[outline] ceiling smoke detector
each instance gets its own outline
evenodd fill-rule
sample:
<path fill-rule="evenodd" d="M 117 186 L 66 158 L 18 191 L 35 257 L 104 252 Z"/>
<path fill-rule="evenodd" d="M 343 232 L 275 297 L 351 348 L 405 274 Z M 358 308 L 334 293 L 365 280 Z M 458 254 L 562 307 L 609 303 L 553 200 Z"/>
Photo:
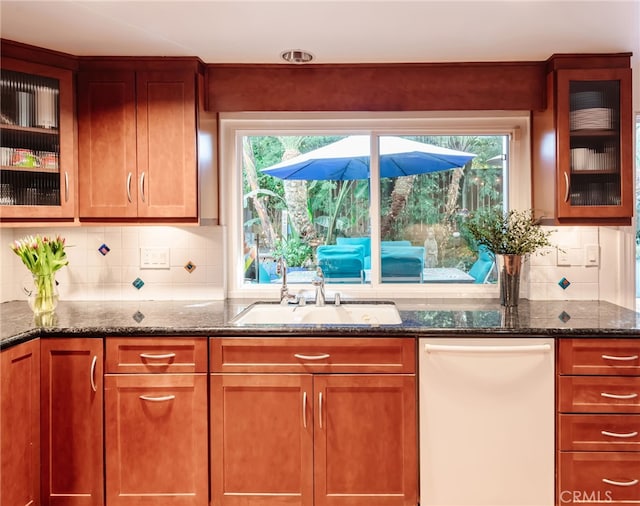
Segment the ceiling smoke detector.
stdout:
<path fill-rule="evenodd" d="M 300 64 L 308 63 L 312 61 L 313 55 L 307 51 L 301 50 L 295 49 L 297 50 L 288 50 L 281 53 L 281 58 L 289 63 Z"/>

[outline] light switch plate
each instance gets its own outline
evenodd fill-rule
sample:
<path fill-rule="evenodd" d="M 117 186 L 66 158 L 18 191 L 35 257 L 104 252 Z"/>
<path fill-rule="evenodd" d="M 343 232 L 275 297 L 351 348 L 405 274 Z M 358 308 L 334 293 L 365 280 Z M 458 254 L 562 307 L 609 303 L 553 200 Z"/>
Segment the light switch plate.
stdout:
<path fill-rule="evenodd" d="M 170 249 L 167 247 L 142 247 L 140 250 L 140 269 L 170 269 Z"/>

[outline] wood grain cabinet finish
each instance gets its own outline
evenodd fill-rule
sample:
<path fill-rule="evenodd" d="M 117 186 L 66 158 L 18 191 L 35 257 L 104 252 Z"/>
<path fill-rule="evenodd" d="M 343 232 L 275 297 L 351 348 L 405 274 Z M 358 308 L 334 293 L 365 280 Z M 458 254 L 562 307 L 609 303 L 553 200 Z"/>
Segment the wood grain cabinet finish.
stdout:
<path fill-rule="evenodd" d="M 559 343 L 559 372 L 563 375 L 587 375 L 640 376 L 640 344 L 638 339 L 562 339 Z"/>
<path fill-rule="evenodd" d="M 226 338 L 212 340 L 210 361 L 212 372 L 287 372 L 332 373 L 348 372 L 359 373 L 415 373 L 415 341 L 410 339 L 382 338 L 378 339 L 354 338 L 292 338 L 280 339 L 258 338 Z"/>
<path fill-rule="evenodd" d="M 103 349 L 103 339 L 83 338 L 53 338 L 41 340 L 41 386 L 42 504 L 53 506 L 100 506 L 104 503 L 103 456 L 103 387 L 102 379 Z"/>
<path fill-rule="evenodd" d="M 150 338 L 119 338 L 111 337 L 106 340 L 106 357 L 105 370 L 107 374 L 116 373 L 203 373 L 208 372 L 207 353 L 207 338 L 174 337 Z"/>
<path fill-rule="evenodd" d="M 533 206 L 546 218 L 554 217 L 558 223 L 603 224 L 629 224 L 633 214 L 632 77 L 629 53 L 619 53 L 603 59 L 586 55 L 556 55 L 548 61 L 547 92 L 547 108 L 543 111 L 532 110 L 533 167 Z"/>
<path fill-rule="evenodd" d="M 638 353 L 640 349 L 636 339 L 594 339 L 563 339 L 559 342 L 557 396 L 558 409 L 557 428 L 557 504 L 576 503 L 592 505 L 605 503 L 614 505 L 631 504 L 640 504 L 640 372 L 638 368 Z"/>
<path fill-rule="evenodd" d="M 57 128 L 25 127 L 9 124 L 0 125 L 2 146 L 30 150 L 37 155 L 37 151 L 44 150 L 43 146 L 50 146 L 52 142 L 58 145 L 59 152 L 56 170 L 49 168 L 44 169 L 48 174 L 29 168 L 22 169 L 14 166 L 1 165 L 3 174 L 3 183 L 14 184 L 4 175 L 15 174 L 17 169 L 21 171 L 21 182 L 13 187 L 14 199 L 20 200 L 17 194 L 31 185 L 39 190 L 48 187 L 47 179 L 54 176 L 57 180 L 53 187 L 59 190 L 59 205 L 47 205 L 41 202 L 37 205 L 0 205 L 0 221 L 23 221 L 33 222 L 41 220 L 55 220 L 68 221 L 76 216 L 77 170 L 75 154 L 76 144 L 73 85 L 74 79 L 72 71 L 52 66 L 30 62 L 4 56 L 0 64 L 3 69 L 53 80 L 57 85 L 57 101 L 58 119 Z M 19 136 L 17 141 L 8 140 L 15 135 Z M 7 101 L 7 96 L 3 95 L 3 101 Z"/>
<path fill-rule="evenodd" d="M 41 504 L 40 499 L 40 341 L 36 339 L 0 352 L 0 505 L 35 506 Z"/>
<path fill-rule="evenodd" d="M 383 506 L 415 505 L 417 501 L 417 450 L 415 362 L 415 341 L 411 339 L 281 339 L 242 339 L 222 338 L 211 341 L 212 367 L 210 390 L 211 448 L 212 473 L 211 478 L 212 504 L 220 505 Z M 369 368 L 383 367 L 398 373 L 369 373 Z M 256 352 L 265 349 L 265 357 L 259 358 Z M 360 355 L 355 348 L 357 341 Z"/>
<path fill-rule="evenodd" d="M 78 72 L 78 150 L 79 172 L 79 213 L 81 219 L 197 219 L 196 74 L 192 71 L 91 71 Z"/>
<path fill-rule="evenodd" d="M 208 488 L 209 466 L 208 460 L 207 365 L 207 339 L 181 338 L 106 338 L 107 372 L 105 382 L 106 501 L 109 506 L 208 506 Z M 135 374 L 120 374 L 126 371 Z"/>

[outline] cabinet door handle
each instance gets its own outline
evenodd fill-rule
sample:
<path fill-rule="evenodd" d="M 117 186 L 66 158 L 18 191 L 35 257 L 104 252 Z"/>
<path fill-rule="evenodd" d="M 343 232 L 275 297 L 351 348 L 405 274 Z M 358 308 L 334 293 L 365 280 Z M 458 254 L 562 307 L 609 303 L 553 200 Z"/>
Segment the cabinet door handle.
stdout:
<path fill-rule="evenodd" d="M 132 174 L 133 173 L 129 172 L 127 178 L 126 184 L 126 188 L 127 196 L 129 203 L 132 203 L 131 190 L 131 186 Z"/>
<path fill-rule="evenodd" d="M 637 431 L 626 433 L 618 433 L 602 430 L 601 433 L 602 435 L 611 437 L 622 438 L 630 438 L 634 437 L 638 435 Z"/>
<path fill-rule="evenodd" d="M 142 172 L 141 176 L 140 177 L 140 191 L 142 202 L 145 202 L 145 183 L 144 185 L 145 179 L 145 172 Z"/>
<path fill-rule="evenodd" d="M 639 357 L 638 355 L 626 356 L 620 356 L 602 355 L 602 358 L 607 360 L 626 361 L 632 361 L 638 359 Z"/>
<path fill-rule="evenodd" d="M 155 360 L 169 359 L 173 358 L 177 355 L 175 353 L 157 354 L 140 353 L 139 356 L 144 359 L 157 359 Z"/>
<path fill-rule="evenodd" d="M 95 354 L 92 360 L 90 371 L 90 381 L 93 392 L 97 392 L 97 386 L 95 380 L 95 373 L 97 362 L 97 357 Z"/>
<path fill-rule="evenodd" d="M 307 396 L 307 392 L 305 391 L 303 392 L 302 405 L 302 414 L 303 426 L 306 430 L 307 426 L 306 412 Z"/>
<path fill-rule="evenodd" d="M 625 482 L 616 481 L 604 478 L 603 477 L 602 481 L 607 484 L 617 486 L 626 487 L 633 486 L 639 483 L 639 480 L 637 479 Z"/>
<path fill-rule="evenodd" d="M 68 173 L 66 170 L 64 175 L 65 177 L 65 202 L 68 202 L 69 198 L 69 180 Z"/>
<path fill-rule="evenodd" d="M 139 398 L 142 400 L 152 402 L 163 402 L 173 400 L 175 399 L 175 395 L 171 395 L 156 397 L 152 397 L 144 395 L 140 395 Z"/>
<path fill-rule="evenodd" d="M 567 173 L 566 171 L 562 174 L 564 174 L 565 184 L 565 194 L 564 201 L 567 202 L 569 198 L 569 178 Z"/>
<path fill-rule="evenodd" d="M 295 356 L 293 357 L 304 360 L 319 360 L 326 359 L 330 357 L 330 354 L 324 353 L 325 354 L 315 355 L 314 356 L 299 354 L 297 353 L 293 355 Z"/>
<path fill-rule="evenodd" d="M 319 394 L 319 428 L 321 428 L 322 430 L 323 426 L 322 422 L 323 416 L 322 412 L 323 410 L 323 396 L 321 391 Z"/>
<path fill-rule="evenodd" d="M 614 394 L 603 392 L 601 394 L 602 397 L 614 399 L 625 400 L 633 399 L 638 397 L 638 393 L 624 394 Z"/>

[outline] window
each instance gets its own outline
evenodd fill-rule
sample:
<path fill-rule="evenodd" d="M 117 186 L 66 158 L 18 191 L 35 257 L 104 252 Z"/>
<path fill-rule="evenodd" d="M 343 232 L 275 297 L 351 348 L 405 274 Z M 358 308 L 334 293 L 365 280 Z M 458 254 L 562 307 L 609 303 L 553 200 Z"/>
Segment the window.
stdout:
<path fill-rule="evenodd" d="M 221 117 L 221 187 L 230 190 L 223 195 L 224 223 L 228 225 L 229 297 L 277 293 L 282 282 L 282 259 L 286 267 L 288 285 L 299 285 L 299 292 L 308 289 L 320 266 L 328 289 L 358 296 L 443 296 L 465 294 L 496 296 L 494 262 L 465 234 L 464 223 L 476 209 L 493 206 L 528 207 L 528 146 L 520 132 L 528 126 L 527 117 L 512 114 L 442 118 L 433 116 L 383 117 L 308 115 L 252 115 L 240 114 Z M 527 181 L 522 192 L 509 190 L 515 181 Z"/>

